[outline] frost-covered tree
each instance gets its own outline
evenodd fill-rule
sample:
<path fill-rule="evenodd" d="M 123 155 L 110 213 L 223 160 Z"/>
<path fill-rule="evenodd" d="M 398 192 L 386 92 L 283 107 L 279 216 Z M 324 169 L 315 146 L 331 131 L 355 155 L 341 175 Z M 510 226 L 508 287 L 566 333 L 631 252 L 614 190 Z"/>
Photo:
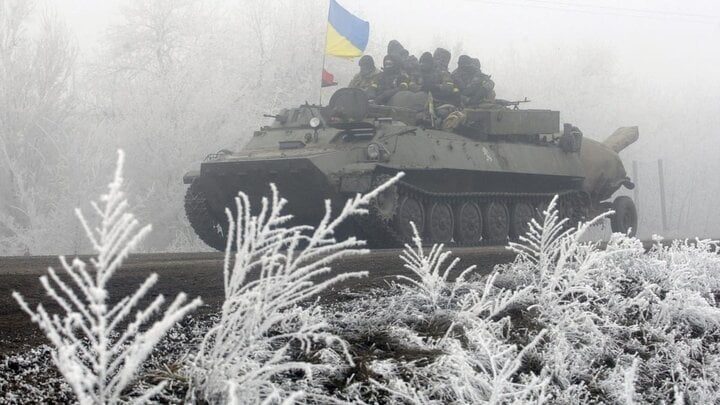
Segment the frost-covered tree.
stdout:
<path fill-rule="evenodd" d="M 53 234 L 57 229 L 66 228 L 70 216 L 62 210 L 70 197 L 62 177 L 66 167 L 65 153 L 68 142 L 66 122 L 74 109 L 75 103 L 72 87 L 76 49 L 71 42 L 63 25 L 50 8 L 41 9 L 33 0 L 5 0 L 0 3 L 0 254 L 9 254 L 47 252 L 53 244 L 62 242 Z"/>
<path fill-rule="evenodd" d="M 121 266 L 123 261 L 141 242 L 151 229 L 150 225 L 141 228 L 133 214 L 128 211 L 128 204 L 124 196 L 122 175 L 123 153 L 120 151 L 114 179 L 109 185 L 107 194 L 102 195 L 99 203 L 92 202 L 93 209 L 99 220 L 97 224 L 89 223 L 78 208 L 76 213 L 96 253 L 89 264 L 77 258 L 70 262 L 62 255 L 60 259 L 65 275 L 65 280 L 52 268 L 40 280 L 46 292 L 65 311 L 63 315 L 49 314 L 40 303 L 33 311 L 21 295 L 14 291 L 13 296 L 21 306 L 41 328 L 54 347 L 52 354 L 53 361 L 74 391 L 80 404 L 114 404 L 123 402 L 123 392 L 134 379 L 141 365 L 167 331 L 189 312 L 201 304 L 199 297 L 187 304 L 185 294 L 181 293 L 167 308 L 160 318 L 152 322 L 158 315 L 165 300 L 160 294 L 145 309 L 135 309 L 158 279 L 156 273 L 149 276 L 132 295 L 124 297 L 115 302 L 111 301 L 108 283 Z M 164 382 L 148 389 L 134 400 L 141 403 L 147 401 L 162 390 Z"/>

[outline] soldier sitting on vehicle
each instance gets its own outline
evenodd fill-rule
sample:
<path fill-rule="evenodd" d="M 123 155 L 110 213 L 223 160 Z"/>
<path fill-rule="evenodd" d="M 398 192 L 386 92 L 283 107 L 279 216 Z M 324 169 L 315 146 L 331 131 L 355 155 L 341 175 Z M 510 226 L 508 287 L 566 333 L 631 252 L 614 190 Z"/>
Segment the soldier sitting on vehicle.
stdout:
<path fill-rule="evenodd" d="M 390 40 L 387 46 L 387 55 L 393 55 L 402 58 L 403 51 L 405 51 L 404 47 L 399 41 L 395 40 Z"/>
<path fill-rule="evenodd" d="M 418 59 L 414 55 L 410 55 L 407 59 L 405 59 L 402 65 L 403 71 L 408 77 L 412 83 L 418 83 L 420 80 L 420 68 Z"/>
<path fill-rule="evenodd" d="M 450 72 L 448 70 L 449 63 L 451 58 L 451 53 L 447 50 L 443 48 L 437 48 L 433 54 L 432 57 L 434 61 L 436 70 L 442 83 L 443 89 L 442 94 L 432 94 L 437 97 L 438 102 L 447 104 L 460 105 L 459 91 L 453 82 Z"/>
<path fill-rule="evenodd" d="M 448 72 L 449 67 L 449 63 L 451 59 L 451 53 L 447 50 L 443 48 L 437 47 L 432 56 L 438 69 L 443 72 Z"/>
<path fill-rule="evenodd" d="M 383 70 L 380 74 L 376 76 L 376 80 L 372 83 L 368 90 L 368 98 L 373 102 L 377 104 L 386 104 L 389 99 L 399 91 L 408 89 L 409 79 L 402 71 L 399 58 L 395 55 L 386 55 L 383 61 Z"/>
<path fill-rule="evenodd" d="M 375 81 L 377 75 L 381 73 L 375 66 L 373 58 L 369 55 L 365 55 L 360 58 L 359 62 L 360 72 L 355 75 L 348 86 L 351 88 L 358 88 L 366 92 Z"/>
<path fill-rule="evenodd" d="M 431 92 L 434 97 L 442 102 L 450 98 L 456 90 L 454 84 L 450 81 L 446 79 L 440 70 L 436 68 L 435 62 L 433 57 L 429 52 L 425 52 L 421 57 L 419 61 L 419 66 L 420 74 L 417 82 L 411 83 L 411 89 L 415 91 Z"/>
<path fill-rule="evenodd" d="M 460 88 L 463 104 L 466 106 L 475 106 L 495 100 L 494 82 L 491 80 L 491 76 L 483 73 L 478 58 L 462 58 L 458 60 L 458 68 L 455 72 L 455 82 Z"/>
<path fill-rule="evenodd" d="M 477 69 L 473 63 L 472 59 L 467 55 L 461 55 L 458 59 L 457 64 L 457 68 L 451 74 L 451 78 L 460 91 L 463 91 L 469 84 L 477 73 Z"/>

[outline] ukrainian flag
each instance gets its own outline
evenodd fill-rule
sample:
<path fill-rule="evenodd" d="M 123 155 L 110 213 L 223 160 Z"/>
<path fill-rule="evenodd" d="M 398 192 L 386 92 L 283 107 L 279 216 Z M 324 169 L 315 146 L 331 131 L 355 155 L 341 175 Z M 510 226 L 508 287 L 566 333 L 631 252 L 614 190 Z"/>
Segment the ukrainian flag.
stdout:
<path fill-rule="evenodd" d="M 351 14 L 334 0 L 330 0 L 329 16 L 326 37 L 326 48 L 325 53 L 328 55 L 347 58 L 351 58 L 361 56 L 366 47 L 369 36 L 369 23 Z"/>

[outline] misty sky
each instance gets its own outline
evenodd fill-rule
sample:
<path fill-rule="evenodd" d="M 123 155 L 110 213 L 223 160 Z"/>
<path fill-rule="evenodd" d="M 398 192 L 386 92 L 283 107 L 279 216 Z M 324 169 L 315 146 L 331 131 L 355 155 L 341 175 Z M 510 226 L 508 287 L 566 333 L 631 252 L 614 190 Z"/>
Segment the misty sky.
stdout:
<path fill-rule="evenodd" d="M 386 39 L 398 38 L 410 51 L 418 54 L 437 45 L 451 46 L 462 41 L 463 51 L 480 57 L 485 70 L 500 78 L 503 73 L 494 67 L 509 53 L 521 54 L 541 45 L 549 48 L 556 55 L 543 55 L 561 63 L 567 52 L 579 46 L 598 46 L 610 51 L 617 66 L 615 71 L 633 80 L 658 80 L 658 86 L 668 82 L 679 83 L 688 82 L 688 90 L 701 92 L 706 88 L 716 88 L 720 80 L 717 71 L 720 61 L 720 2 L 708 0 L 670 1 L 614 0 L 593 1 L 547 0 L 455 0 L 433 1 L 398 0 L 341 0 L 342 5 L 371 23 L 371 40 L 367 52 L 381 58 Z M 77 36 L 84 55 L 91 53 L 97 39 L 117 16 L 117 1 L 61 0 L 55 2 Z M 309 7 L 327 8 L 327 0 L 306 1 Z M 525 66 L 531 71 L 536 66 Z"/>
<path fill-rule="evenodd" d="M 455 0 L 433 1 L 399 0 L 344 0 L 340 3 L 371 23 L 371 41 L 368 52 L 381 57 L 382 48 L 377 41 L 382 38 L 397 38 L 416 54 L 441 42 L 448 46 L 462 40 L 465 52 L 477 54 L 488 71 L 493 71 L 493 60 L 505 51 L 521 52 L 525 48 L 532 48 L 539 43 L 555 44 L 559 59 L 564 49 L 578 44 L 597 45 L 612 49 L 617 58 L 618 70 L 629 75 L 646 75 L 664 80 L 684 80 L 699 74 L 712 82 L 719 80 L 716 70 L 720 63 L 720 2 L 708 0 L 670 1 L 614 0 L 593 1 L 545 0 Z M 82 0 L 61 0 L 56 3 L 78 38 L 84 53 L 91 52 L 96 40 L 116 17 L 117 3 L 112 1 Z M 327 0 L 307 1 L 309 6 L 325 9 Z"/>

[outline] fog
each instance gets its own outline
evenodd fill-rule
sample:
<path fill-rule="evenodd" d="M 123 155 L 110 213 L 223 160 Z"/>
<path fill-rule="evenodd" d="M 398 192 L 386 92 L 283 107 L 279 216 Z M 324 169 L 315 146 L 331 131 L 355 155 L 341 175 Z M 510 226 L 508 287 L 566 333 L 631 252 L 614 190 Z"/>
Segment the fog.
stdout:
<path fill-rule="evenodd" d="M 319 90 L 323 62 L 342 88 L 357 70 L 357 61 L 323 57 L 328 1 L 238 1 L 166 0 L 147 2 L 132 0 L 103 1 L 81 0 L 48 1 L 0 0 L 0 43 L 3 63 L 0 78 L 0 254 L 49 254 L 82 252 L 88 250 L 72 210 L 78 206 L 89 212 L 88 199 L 97 197 L 111 176 L 117 147 L 126 150 L 130 201 L 141 220 L 155 225 L 147 250 L 168 251 L 205 249 L 184 220 L 182 174 L 198 165 L 205 155 L 223 148 L 238 150 L 256 128 L 269 122 L 261 115 L 303 102 L 327 101 L 336 87 Z M 562 122 L 572 122 L 588 137 L 602 140 L 620 126 L 640 126 L 640 140 L 620 153 L 631 178 L 634 161 L 639 171 L 635 177 L 640 214 L 639 235 L 661 234 L 671 237 L 720 237 L 720 218 L 713 212 L 717 205 L 720 140 L 720 51 L 720 6 L 711 1 L 654 1 L 476 0 L 416 1 L 340 0 L 345 9 L 370 22 L 370 42 L 366 51 L 380 64 L 388 40 L 397 39 L 415 56 L 442 45 L 453 53 L 452 68 L 461 53 L 480 58 L 484 72 L 492 75 L 498 97 L 510 100 L 530 99 L 524 107 L 560 110 Z M 667 218 L 664 230 L 661 217 L 657 160 L 663 159 Z"/>

